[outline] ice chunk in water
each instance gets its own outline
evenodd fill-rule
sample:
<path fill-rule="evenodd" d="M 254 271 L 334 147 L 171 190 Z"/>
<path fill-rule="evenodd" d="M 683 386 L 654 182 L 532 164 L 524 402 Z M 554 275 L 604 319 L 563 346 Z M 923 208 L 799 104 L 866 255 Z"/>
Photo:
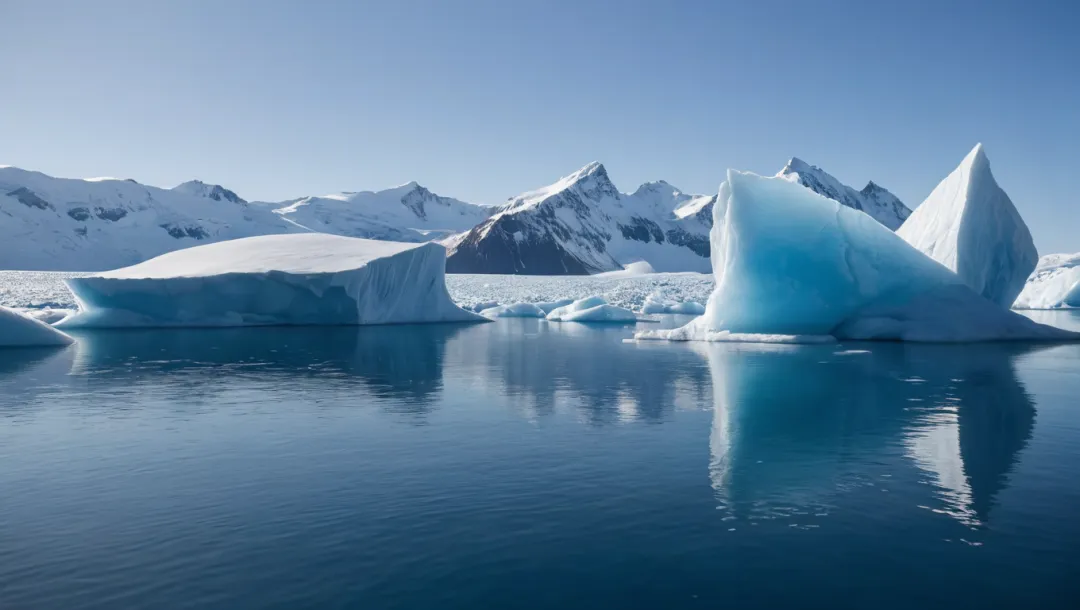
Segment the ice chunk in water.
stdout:
<path fill-rule="evenodd" d="M 307 234 L 262 236 L 223 242 L 172 252 L 131 267 L 66 281 L 80 305 L 80 312 L 60 322 L 61 326 L 211 326 L 377 324 L 429 322 L 481 321 L 487 320 L 452 303 L 445 286 L 445 250 L 440 244 L 386 242 L 313 233 Z"/>

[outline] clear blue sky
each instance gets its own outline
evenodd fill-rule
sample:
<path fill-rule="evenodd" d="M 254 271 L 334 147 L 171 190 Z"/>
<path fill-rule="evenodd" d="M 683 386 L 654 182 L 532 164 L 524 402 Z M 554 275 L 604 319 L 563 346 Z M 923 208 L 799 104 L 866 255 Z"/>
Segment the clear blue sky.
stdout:
<path fill-rule="evenodd" d="M 913 1 L 691 2 L 470 0 L 360 2 L 0 0 L 0 162 L 67 177 L 118 176 L 166 187 L 193 177 L 224 184 L 252 200 L 384 187 L 415 180 L 442 194 L 488 204 L 551 182 L 592 160 L 602 160 L 622 191 L 661 177 L 689 192 L 714 192 L 729 166 L 772 175 L 793 155 L 820 166 L 857 188 L 872 178 L 915 207 L 978 141 L 984 141 L 994 172 L 1027 220 L 1041 252 L 1080 251 L 1080 152 L 1080 8 L 1068 1 Z"/>

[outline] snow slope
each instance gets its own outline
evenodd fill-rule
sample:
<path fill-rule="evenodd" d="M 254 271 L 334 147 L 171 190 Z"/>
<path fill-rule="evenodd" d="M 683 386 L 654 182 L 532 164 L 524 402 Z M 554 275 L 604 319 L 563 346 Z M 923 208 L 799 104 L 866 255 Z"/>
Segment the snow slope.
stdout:
<path fill-rule="evenodd" d="M 956 169 L 940 183 L 897 232 L 913 246 L 956 273 L 974 290 L 988 299 L 1004 307 L 1010 307 L 1040 260 L 1029 230 L 1008 196 L 996 183 L 982 145 L 978 143 Z"/>
<path fill-rule="evenodd" d="M 413 181 L 402 186 L 380 191 L 350 192 L 319 197 L 308 197 L 269 205 L 283 218 L 313 231 L 353 237 L 398 241 L 421 242 L 445 237 L 451 234 L 470 229 L 486 219 L 494 211 L 491 207 L 472 204 L 435 194 Z"/>
<path fill-rule="evenodd" d="M 711 237 L 716 287 L 707 304 L 705 314 L 681 329 L 638 333 L 639 338 L 730 340 L 730 335 L 767 334 L 771 340 L 819 340 L 826 335 L 841 338 L 923 341 L 969 341 L 1011 339 L 1077 339 L 1078 335 L 1034 323 L 979 296 L 961 282 L 959 277 L 917 250 L 872 218 L 781 178 L 767 178 L 730 170 L 716 202 Z"/>
<path fill-rule="evenodd" d="M 631 194 L 620 193 L 611 181 L 603 165 L 594 162 L 548 186 L 522 194 L 496 209 L 492 217 L 465 233 L 454 236 L 445 241 L 449 250 L 447 268 L 450 273 L 495 273 L 540 275 L 587 274 L 618 270 L 635 261 L 645 261 L 656 271 L 705 271 L 708 267 L 708 242 L 709 218 L 699 213 L 711 198 L 685 194 L 664 181 L 644 184 Z M 693 205 L 678 216 L 674 210 Z"/>
<path fill-rule="evenodd" d="M 786 180 L 798 183 L 825 197 L 832 199 L 852 209 L 863 211 L 882 224 L 892 230 L 897 230 L 912 213 L 900 200 L 887 190 L 870 181 L 860 192 L 844 184 L 828 173 L 797 158 L 792 158 L 776 176 Z"/>
<path fill-rule="evenodd" d="M 71 344 L 74 340 L 67 335 L 42 322 L 15 312 L 10 309 L 0 306 L 0 348 L 17 347 L 28 347 L 61 346 Z"/>
<path fill-rule="evenodd" d="M 1036 267 L 1035 271 L 1028 279 L 1022 291 L 1012 306 L 1017 309 L 1037 309 L 1080 308 L 1080 253 L 1074 254 L 1052 254 L 1043 256 Z"/>
<path fill-rule="evenodd" d="M 374 241 L 322 234 L 307 234 L 252 237 L 173 252 L 131 267 L 66 281 L 78 302 L 80 311 L 59 324 L 66 327 L 295 325 L 374 324 L 485 320 L 454 305 L 444 284 L 445 249 L 436 243 L 416 244 Z"/>
<path fill-rule="evenodd" d="M 303 231 L 265 208 L 247 204 L 225 188 L 199 183 L 186 183 L 172 190 L 147 186 L 128 180 L 104 179 L 87 180 L 54 178 L 41 173 L 0 166 L 0 269 L 98 271 L 126 266 L 176 249 L 242 237 Z"/>

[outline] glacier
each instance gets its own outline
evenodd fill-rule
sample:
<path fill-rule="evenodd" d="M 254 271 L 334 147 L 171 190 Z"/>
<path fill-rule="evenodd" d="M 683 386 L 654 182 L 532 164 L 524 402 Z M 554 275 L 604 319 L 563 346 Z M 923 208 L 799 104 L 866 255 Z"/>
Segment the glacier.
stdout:
<path fill-rule="evenodd" d="M 27 316 L 22 315 L 8 308 L 0 306 L 0 348 L 19 347 L 31 347 L 62 346 L 71 344 L 74 340 L 69 336 L 42 322 Z"/>
<path fill-rule="evenodd" d="M 384 242 L 323 234 L 311 233 L 251 237 L 172 252 L 130 267 L 86 277 L 66 279 L 80 310 L 57 325 L 65 327 L 126 327 L 383 324 L 433 322 L 486 321 L 483 317 L 455 305 L 445 287 L 445 248 L 435 243 Z"/>
<path fill-rule="evenodd" d="M 903 224 L 897 232 L 905 241 L 956 273 L 976 292 L 1003 307 L 1011 306 L 1024 287 L 1026 281 L 1038 263 L 1039 257 L 1029 230 L 1007 194 L 999 186 L 992 175 L 988 159 L 981 144 L 977 144 L 954 171 L 945 178 Z"/>
<path fill-rule="evenodd" d="M 914 248 L 872 217 L 815 193 L 791 181 L 729 170 L 715 205 L 711 242 L 715 287 L 703 315 L 680 329 L 637 332 L 638 339 L 703 340 L 757 340 L 779 342 L 817 342 L 838 339 L 894 340 L 948 342 L 1018 339 L 1071 340 L 1080 335 L 1036 323 L 987 300 L 966 286 L 959 276 Z"/>
<path fill-rule="evenodd" d="M 1034 273 L 1029 277 L 1023 289 L 1012 307 L 1018 309 L 1039 309 L 1080 308 L 1080 253 L 1074 254 L 1052 254 L 1041 257 Z"/>

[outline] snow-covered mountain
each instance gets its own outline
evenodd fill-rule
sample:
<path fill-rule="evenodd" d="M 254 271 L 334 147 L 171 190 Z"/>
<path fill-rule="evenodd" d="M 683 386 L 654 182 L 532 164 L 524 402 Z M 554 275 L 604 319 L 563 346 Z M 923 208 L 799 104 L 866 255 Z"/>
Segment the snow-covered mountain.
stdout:
<path fill-rule="evenodd" d="M 494 208 L 469 203 L 435 194 L 414 181 L 404 185 L 380 191 L 349 192 L 318 197 L 308 197 L 269 205 L 283 218 L 309 230 L 346 236 L 396 241 L 419 242 L 442 238 L 474 227 L 490 215 Z"/>
<path fill-rule="evenodd" d="M 11 167 L 0 167 L 0 269 L 98 271 L 127 266 L 170 251 L 201 244 L 249 236 L 303 231 L 268 208 L 249 204 L 222 187 L 190 182 L 173 189 L 164 189 L 140 184 L 132 180 L 108 179 L 64 179 Z"/>
<path fill-rule="evenodd" d="M 198 180 L 192 180 L 174 187 L 172 190 L 219 201 L 225 201 L 242 204 L 247 202 L 241 198 L 234 192 L 219 185 L 211 184 L 207 184 Z"/>
<path fill-rule="evenodd" d="M 820 168 L 793 157 L 776 176 L 801 184 L 819 194 L 834 200 L 846 206 L 866 213 L 885 226 L 896 231 L 912 213 L 895 195 L 871 181 L 860 191 L 844 184 Z"/>
<path fill-rule="evenodd" d="M 585 274 L 616 270 L 633 261 L 646 261 L 657 271 L 706 271 L 710 269 L 708 232 L 711 226 L 711 212 L 701 213 L 708 206 L 710 197 L 687 195 L 665 182 L 646 183 L 631 194 L 619 193 L 602 164 L 594 162 L 548 186 L 517 196 L 495 210 L 492 216 L 467 232 L 453 236 L 444 242 L 448 248 L 447 271 L 453 273 L 498 273 L 540 275 Z M 683 215 L 676 215 L 676 209 L 683 209 Z"/>
<path fill-rule="evenodd" d="M 374 239 L 413 242 L 442 240 L 449 250 L 448 272 L 540 274 L 583 274 L 617 270 L 634 261 L 646 261 L 657 271 L 709 271 L 709 236 L 715 195 L 690 195 L 663 181 L 645 183 L 632 193 L 619 193 L 601 163 L 592 163 L 551 185 L 523 194 L 498 207 L 476 205 L 436 194 L 414 182 L 381 191 L 349 192 L 277 202 L 249 202 L 223 186 L 192 180 L 167 190 L 115 178 L 63 179 L 12 167 L 0 167 L 0 269 L 98 271 L 128 266 L 172 250 L 223 240 L 257 235 L 311 231 Z M 793 158 L 780 175 L 854 208 L 865 211 L 893 229 L 910 213 L 894 196 L 872 183 L 860 192 L 842 184 L 825 172 Z"/>

